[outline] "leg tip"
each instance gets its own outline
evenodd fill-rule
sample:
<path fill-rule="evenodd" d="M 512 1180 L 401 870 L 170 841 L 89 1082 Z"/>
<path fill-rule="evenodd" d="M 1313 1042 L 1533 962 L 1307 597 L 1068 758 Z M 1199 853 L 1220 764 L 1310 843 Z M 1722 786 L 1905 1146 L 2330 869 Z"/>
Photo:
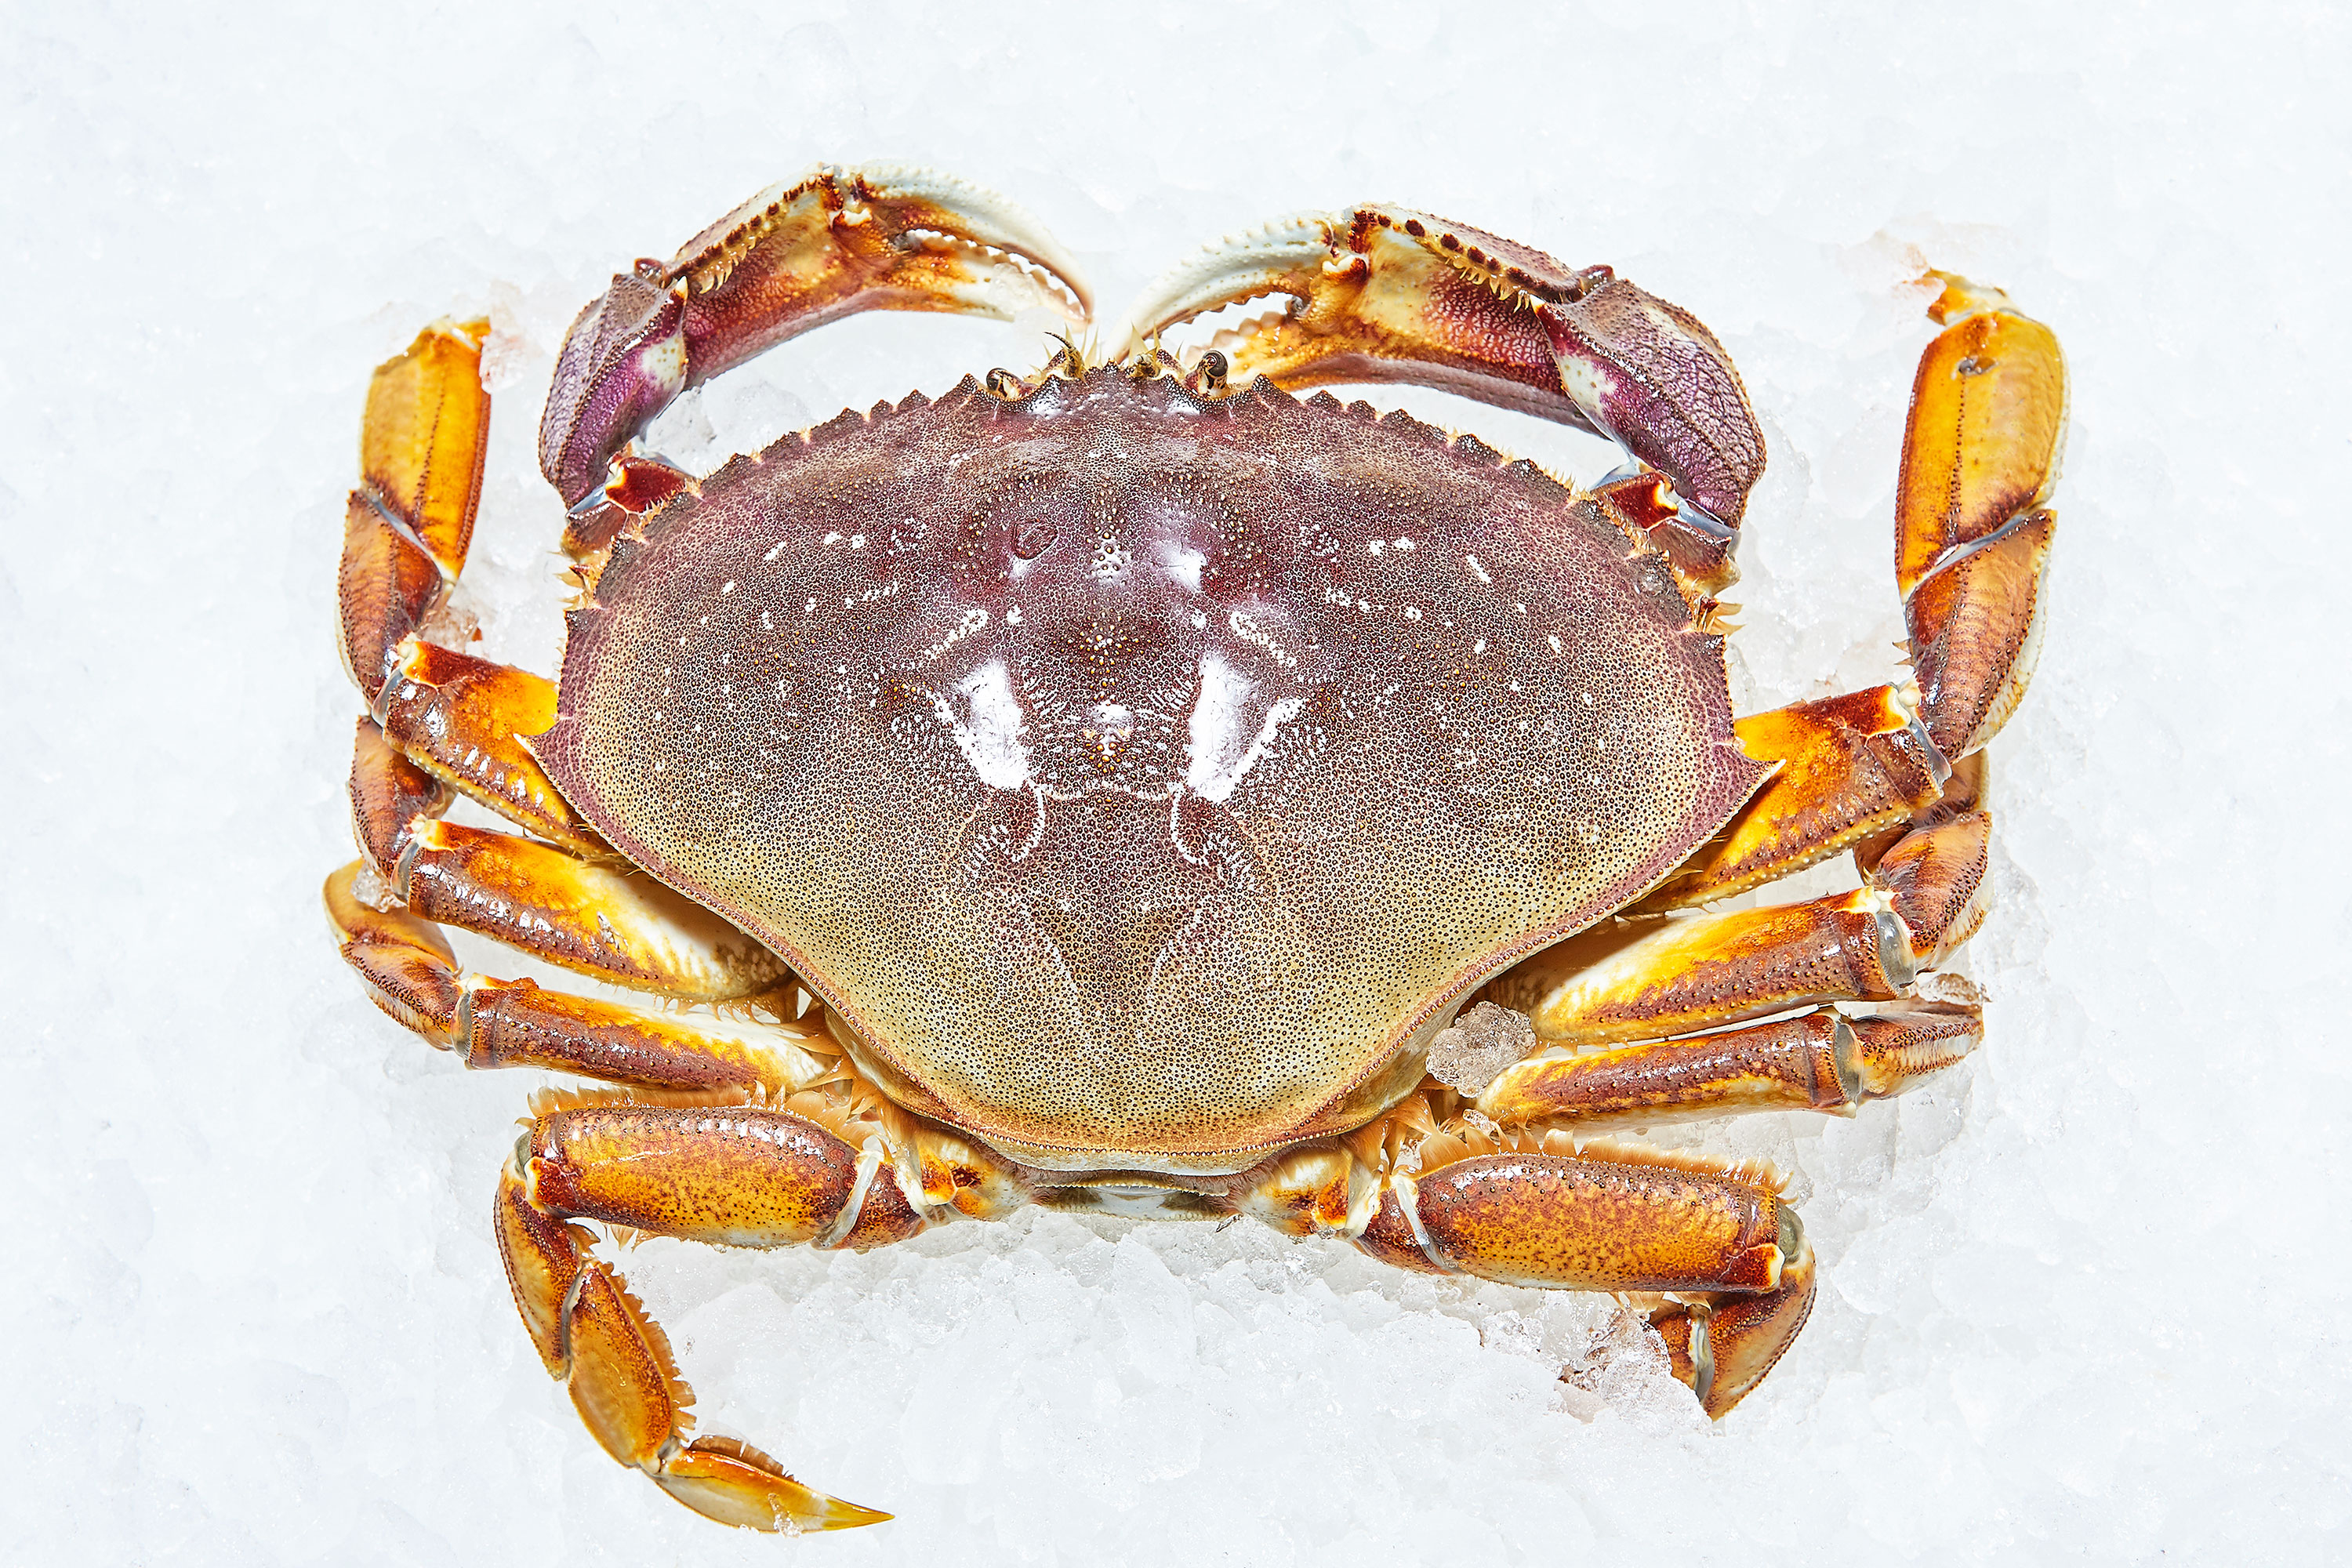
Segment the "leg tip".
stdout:
<path fill-rule="evenodd" d="M 1777 1289 L 1755 1295 L 1717 1295 L 1710 1301 L 1675 1302 L 1661 1310 L 1651 1321 L 1664 1341 L 1674 1375 L 1691 1388 L 1709 1418 L 1718 1420 L 1730 1413 L 1761 1381 L 1794 1341 L 1810 1314 L 1818 1284 L 1815 1261 L 1793 1210 L 1783 1208 L 1780 1247 L 1782 1257 Z"/>
<path fill-rule="evenodd" d="M 885 1522 L 895 1516 L 831 1497 L 798 1483 L 763 1453 L 730 1439 L 706 1436 L 672 1454 L 651 1477 L 671 1497 L 704 1517 L 733 1527 L 787 1533 L 847 1529 Z"/>

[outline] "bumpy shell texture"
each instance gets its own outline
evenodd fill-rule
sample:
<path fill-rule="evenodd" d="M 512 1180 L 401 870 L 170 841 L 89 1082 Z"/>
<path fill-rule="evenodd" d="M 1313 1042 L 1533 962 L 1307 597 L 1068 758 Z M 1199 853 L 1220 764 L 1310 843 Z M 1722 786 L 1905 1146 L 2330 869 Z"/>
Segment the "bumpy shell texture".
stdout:
<path fill-rule="evenodd" d="M 860 1063 L 912 1109 L 958 1123 L 1022 1161 L 1058 1168 L 1241 1169 L 1288 1141 L 1359 1123 L 1419 1079 L 1421 1049 L 1460 997 L 1507 962 L 1590 923 L 1642 893 L 1721 826 L 1764 776 L 1733 740 L 1719 637 L 1702 633 L 1661 558 L 1540 472 L 1405 418 L 1256 389 L 1203 403 L 1171 381 L 1101 369 L 1005 403 L 967 383 L 940 400 L 848 416 L 729 466 L 621 542 L 570 627 L 557 726 L 539 745 L 558 786 L 624 854 L 773 946 L 841 1016 Z"/>

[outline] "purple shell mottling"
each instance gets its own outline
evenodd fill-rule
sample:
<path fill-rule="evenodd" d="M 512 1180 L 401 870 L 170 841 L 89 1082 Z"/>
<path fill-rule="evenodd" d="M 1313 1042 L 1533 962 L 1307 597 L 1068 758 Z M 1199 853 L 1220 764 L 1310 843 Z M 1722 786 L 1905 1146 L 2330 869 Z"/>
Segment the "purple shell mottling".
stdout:
<path fill-rule="evenodd" d="M 729 466 L 620 544 L 570 630 L 557 726 L 540 747 L 558 786 L 621 851 L 782 952 L 854 1032 L 858 1061 L 912 1109 L 956 1122 L 1018 1158 L 1046 1166 L 1236 1170 L 1286 1142 L 1358 1123 L 1419 1079 L 1421 1046 L 1456 1000 L 1502 965 L 1637 898 L 1721 826 L 1763 777 L 1734 742 L 1719 638 L 1702 633 L 1662 559 L 1542 473 L 1405 418 L 1258 388 L 1215 403 L 1122 370 L 1099 370 L 1006 403 L 974 387 L 839 420 Z"/>

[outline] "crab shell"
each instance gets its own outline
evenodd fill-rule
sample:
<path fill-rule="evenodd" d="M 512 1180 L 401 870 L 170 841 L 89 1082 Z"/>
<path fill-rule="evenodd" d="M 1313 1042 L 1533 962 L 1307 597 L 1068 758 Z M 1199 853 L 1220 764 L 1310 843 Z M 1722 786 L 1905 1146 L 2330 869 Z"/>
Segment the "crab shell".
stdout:
<path fill-rule="evenodd" d="M 556 726 L 537 747 L 561 792 L 628 858 L 772 947 L 819 996 L 856 1065 L 908 1109 L 957 1125 L 1025 1164 L 1057 1169 L 1237 1172 L 1289 1142 L 1358 1126 L 1413 1088 L 1430 1038 L 1486 978 L 1639 898 L 1725 824 L 1769 773 L 1735 742 L 1720 638 L 1653 544 L 1538 469 L 1396 415 L 1255 387 L 1213 402 L 1131 365 L 1053 378 L 1016 399 L 963 385 L 783 439 L 658 508 L 617 543 L 570 623 Z"/>

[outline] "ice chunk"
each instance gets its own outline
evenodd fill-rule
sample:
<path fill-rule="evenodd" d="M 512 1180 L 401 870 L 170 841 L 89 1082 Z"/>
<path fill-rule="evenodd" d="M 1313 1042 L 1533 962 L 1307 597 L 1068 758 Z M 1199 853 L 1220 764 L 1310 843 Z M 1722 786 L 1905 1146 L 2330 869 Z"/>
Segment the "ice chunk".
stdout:
<path fill-rule="evenodd" d="M 1455 1022 L 1433 1037 L 1427 1055 L 1427 1071 L 1467 1097 L 1475 1097 L 1509 1067 L 1534 1050 L 1536 1038 L 1531 1020 L 1524 1014 L 1482 1000 L 1460 1014 Z"/>

